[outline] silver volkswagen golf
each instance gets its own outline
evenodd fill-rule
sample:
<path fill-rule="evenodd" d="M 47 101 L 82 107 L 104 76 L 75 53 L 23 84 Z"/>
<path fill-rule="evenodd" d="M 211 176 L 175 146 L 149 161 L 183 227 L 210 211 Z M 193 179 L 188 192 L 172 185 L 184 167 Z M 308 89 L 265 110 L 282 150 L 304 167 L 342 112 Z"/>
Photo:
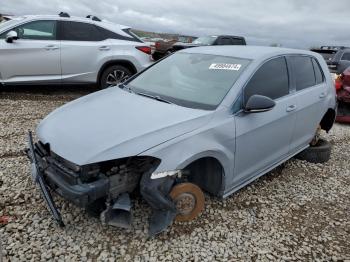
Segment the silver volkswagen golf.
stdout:
<path fill-rule="evenodd" d="M 150 220 L 150 234 L 155 235 L 171 224 L 173 220 L 188 221 L 197 217 L 204 208 L 204 192 L 224 198 L 230 195 L 294 156 L 313 162 L 324 162 L 329 159 L 330 147 L 328 142 L 319 138 L 320 129 L 329 131 L 333 125 L 336 109 L 335 89 L 325 61 L 318 54 L 300 50 L 246 46 L 224 46 L 220 47 L 202 47 L 184 50 L 169 56 L 122 84 L 81 98 L 67 104 L 49 114 L 38 126 L 37 133 L 38 141 L 34 143 L 30 132 L 28 155 L 32 163 L 32 176 L 39 185 L 51 212 L 60 225 L 64 225 L 59 210 L 52 199 L 51 192 L 56 192 L 64 198 L 98 215 L 103 223 L 115 226 L 128 227 L 131 222 L 132 201 L 129 195 L 134 192 L 139 192 L 153 210 Z"/>

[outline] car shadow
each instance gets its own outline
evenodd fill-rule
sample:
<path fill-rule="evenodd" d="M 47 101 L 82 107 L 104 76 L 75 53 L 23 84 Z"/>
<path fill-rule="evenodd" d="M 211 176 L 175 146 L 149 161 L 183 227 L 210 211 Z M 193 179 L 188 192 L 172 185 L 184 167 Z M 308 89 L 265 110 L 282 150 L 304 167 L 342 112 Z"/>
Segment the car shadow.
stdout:
<path fill-rule="evenodd" d="M 54 95 L 52 96 L 59 95 L 76 95 L 80 96 L 88 94 L 99 90 L 95 86 L 77 85 L 26 85 L 28 86 L 22 85 L 17 85 L 15 86 L 0 86 L 0 96 L 6 96 L 29 95 Z"/>

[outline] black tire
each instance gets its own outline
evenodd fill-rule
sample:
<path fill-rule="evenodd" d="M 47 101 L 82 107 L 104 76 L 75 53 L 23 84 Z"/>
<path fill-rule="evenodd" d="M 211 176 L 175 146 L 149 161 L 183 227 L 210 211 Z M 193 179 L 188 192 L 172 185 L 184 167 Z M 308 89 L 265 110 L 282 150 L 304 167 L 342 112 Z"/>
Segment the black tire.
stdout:
<path fill-rule="evenodd" d="M 330 158 L 331 152 L 331 145 L 328 141 L 321 139 L 320 138 L 318 142 L 315 146 L 311 146 L 303 151 L 296 155 L 296 158 L 301 160 L 305 160 L 311 163 L 323 163 L 327 162 Z"/>
<path fill-rule="evenodd" d="M 99 87 L 102 89 L 117 85 L 122 82 L 124 81 L 131 76 L 132 76 L 132 72 L 127 68 L 124 66 L 118 65 L 114 65 L 106 68 L 101 75 L 99 82 Z"/>
<path fill-rule="evenodd" d="M 158 60 L 162 58 L 163 56 L 164 58 L 164 54 L 163 54 L 159 52 L 154 52 L 152 55 L 153 60 L 157 61 Z"/>

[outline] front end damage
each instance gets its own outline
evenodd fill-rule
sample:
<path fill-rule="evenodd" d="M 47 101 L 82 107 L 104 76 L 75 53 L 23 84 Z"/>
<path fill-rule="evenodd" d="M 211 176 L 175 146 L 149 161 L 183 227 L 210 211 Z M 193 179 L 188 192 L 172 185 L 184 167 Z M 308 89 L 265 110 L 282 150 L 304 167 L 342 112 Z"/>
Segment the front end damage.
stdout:
<path fill-rule="evenodd" d="M 29 137 L 29 147 L 27 154 L 32 164 L 32 173 L 35 177 L 34 181 L 39 184 L 42 193 L 51 212 L 60 225 L 64 225 L 59 210 L 56 206 L 51 196 L 51 192 L 55 192 L 62 197 L 78 206 L 94 212 L 100 217 L 102 223 L 108 225 L 129 228 L 132 223 L 132 203 L 130 197 L 131 193 L 140 191 L 141 195 L 151 207 L 153 211 L 150 220 L 149 232 L 151 236 L 161 232 L 169 226 L 173 221 L 177 214 L 176 206 L 170 196 L 170 192 L 175 183 L 176 175 L 162 177 L 155 179 L 152 176 L 153 171 L 157 168 L 160 163 L 159 159 L 148 156 L 140 156 L 130 157 L 83 166 L 78 166 L 59 156 L 50 150 L 49 144 L 44 144 L 40 142 L 34 143 L 30 132 Z"/>

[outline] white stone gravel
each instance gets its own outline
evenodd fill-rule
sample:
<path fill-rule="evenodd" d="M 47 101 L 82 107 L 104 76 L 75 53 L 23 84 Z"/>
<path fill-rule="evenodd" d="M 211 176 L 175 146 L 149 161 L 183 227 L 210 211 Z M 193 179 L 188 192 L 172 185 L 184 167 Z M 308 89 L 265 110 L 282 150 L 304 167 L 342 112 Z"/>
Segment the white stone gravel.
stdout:
<path fill-rule="evenodd" d="M 167 261 L 258 261 L 276 260 L 281 261 L 337 261 L 350 260 L 350 126 L 336 124 L 330 134 L 324 135 L 334 145 L 331 160 L 325 164 L 312 164 L 297 160 L 289 160 L 284 169 L 278 168 L 223 201 L 206 196 L 206 209 L 200 218 L 190 223 L 176 223 L 165 232 L 153 239 L 147 239 L 147 222 L 150 210 L 141 198 L 134 201 L 135 218 L 133 230 L 125 230 L 102 226 L 97 219 L 89 217 L 84 211 L 56 197 L 57 203 L 61 206 L 66 228 L 60 229 L 52 220 L 43 202 L 39 192 L 32 183 L 29 174 L 29 164 L 23 153 L 26 143 L 26 133 L 28 129 L 34 129 L 41 119 L 51 111 L 66 102 L 82 95 L 82 91 L 75 92 L 64 90 L 62 92 L 40 91 L 33 94 L 20 90 L 21 94 L 11 91 L 0 93 L 0 217 L 6 215 L 13 219 L 6 225 L 0 225 L 0 236 L 4 261 Z"/>

